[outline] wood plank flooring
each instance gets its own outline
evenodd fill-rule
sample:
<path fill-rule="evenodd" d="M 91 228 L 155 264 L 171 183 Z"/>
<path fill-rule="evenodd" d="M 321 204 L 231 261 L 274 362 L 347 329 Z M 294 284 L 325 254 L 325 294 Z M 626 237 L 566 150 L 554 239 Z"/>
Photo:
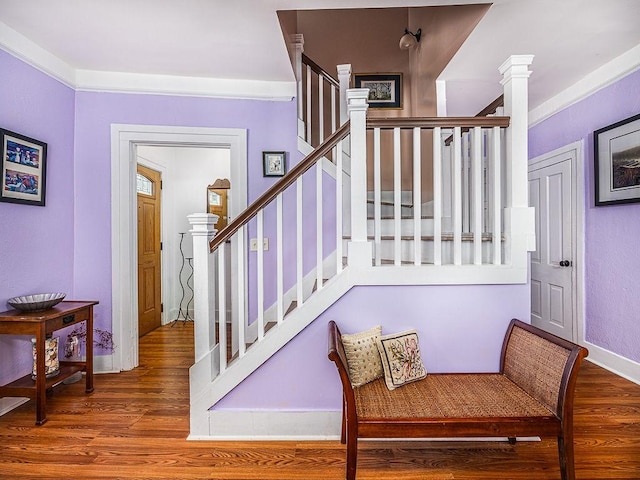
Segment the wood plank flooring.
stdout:
<path fill-rule="evenodd" d="M 148 479 L 152 480 L 183 479 L 339 480 L 345 477 L 345 449 L 338 441 L 315 442 L 226 442 L 186 441 L 189 425 L 188 372 L 193 357 L 192 334 L 193 323 L 179 323 L 163 327 L 140 339 L 140 368 L 128 372 L 96 376 L 94 393 L 85 395 L 83 382 L 58 386 L 48 400 L 48 422 L 39 428 L 34 425 L 34 403 L 30 402 L 0 418 L 0 479 Z M 560 479 L 555 441 L 545 440 L 541 442 L 520 442 L 513 447 L 506 442 L 361 442 L 358 466 L 358 479 L 429 480 L 462 479 L 500 479 L 527 480 Z M 640 480 L 640 387 L 587 362 L 579 374 L 575 412 L 577 478 L 583 480 L 611 479 Z"/>

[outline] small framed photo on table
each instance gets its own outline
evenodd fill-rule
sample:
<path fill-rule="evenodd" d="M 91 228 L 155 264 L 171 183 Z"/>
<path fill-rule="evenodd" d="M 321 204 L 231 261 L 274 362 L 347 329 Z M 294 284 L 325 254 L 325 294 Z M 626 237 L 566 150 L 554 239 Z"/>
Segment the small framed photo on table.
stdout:
<path fill-rule="evenodd" d="M 639 114 L 598 130 L 594 131 L 594 151 L 595 202 L 595 206 L 640 202 L 640 114 Z"/>
<path fill-rule="evenodd" d="M 45 206 L 46 166 L 47 144 L 26 136 L 0 128 L 0 140 L 2 159 L 1 165 L 2 169 L 2 182 L 0 186 L 0 201 L 39 206 Z"/>
<path fill-rule="evenodd" d="M 286 171 L 286 152 L 263 152 L 263 176 L 268 177 L 280 177 L 285 175 Z"/>

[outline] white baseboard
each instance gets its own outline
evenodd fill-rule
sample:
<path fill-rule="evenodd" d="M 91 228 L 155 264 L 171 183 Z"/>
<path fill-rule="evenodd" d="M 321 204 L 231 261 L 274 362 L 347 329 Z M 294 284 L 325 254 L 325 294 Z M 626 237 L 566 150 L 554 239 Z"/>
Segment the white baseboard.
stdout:
<path fill-rule="evenodd" d="M 587 360 L 620 376 L 639 385 L 640 385 L 640 364 L 634 361 L 610 351 L 589 342 L 585 342 L 584 345 L 590 351 Z"/>
<path fill-rule="evenodd" d="M 209 411 L 209 427 L 210 435 L 190 435 L 189 440 L 242 440 L 247 441 L 270 440 L 294 440 L 298 441 L 309 440 L 340 440 L 341 412 L 337 411 L 248 411 Z"/>
<path fill-rule="evenodd" d="M 25 397 L 0 397 L 0 416 L 1 416 L 7 413 L 25 403 L 29 401 L 29 398 Z"/>

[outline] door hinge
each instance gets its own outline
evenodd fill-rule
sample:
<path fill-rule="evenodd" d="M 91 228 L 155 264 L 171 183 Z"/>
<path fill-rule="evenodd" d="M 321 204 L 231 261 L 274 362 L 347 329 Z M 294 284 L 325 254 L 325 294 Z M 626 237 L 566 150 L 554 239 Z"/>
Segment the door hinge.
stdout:
<path fill-rule="evenodd" d="M 161 314 L 164 310 L 163 302 L 162 304 L 161 302 L 160 309 Z"/>
<path fill-rule="evenodd" d="M 162 252 L 163 248 L 163 242 L 160 242 L 160 249 Z"/>
<path fill-rule="evenodd" d="M 162 191 L 163 187 L 163 182 L 164 181 L 160 180 L 160 188 Z"/>

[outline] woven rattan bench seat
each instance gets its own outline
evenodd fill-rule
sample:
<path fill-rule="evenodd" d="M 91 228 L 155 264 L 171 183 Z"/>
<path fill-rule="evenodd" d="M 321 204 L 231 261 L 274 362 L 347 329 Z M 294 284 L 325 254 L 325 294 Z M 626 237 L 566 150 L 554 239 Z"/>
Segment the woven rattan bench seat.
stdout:
<path fill-rule="evenodd" d="M 527 393 L 502 374 L 429 374 L 426 378 L 403 386 L 394 390 L 388 390 L 383 378 L 354 389 L 357 415 L 361 422 L 365 422 L 369 419 L 409 419 L 428 418 L 436 420 L 440 418 L 483 418 L 500 417 L 504 418 L 543 417 L 554 417 L 553 413 L 540 404 Z"/>

